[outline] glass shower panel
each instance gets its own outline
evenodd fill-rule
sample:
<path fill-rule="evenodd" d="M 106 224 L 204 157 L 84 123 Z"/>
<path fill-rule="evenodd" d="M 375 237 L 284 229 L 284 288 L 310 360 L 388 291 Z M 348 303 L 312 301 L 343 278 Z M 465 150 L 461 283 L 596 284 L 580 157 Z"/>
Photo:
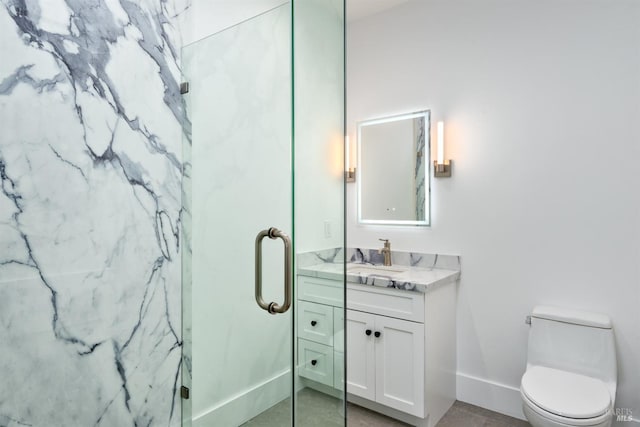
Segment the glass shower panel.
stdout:
<path fill-rule="evenodd" d="M 257 306 L 254 293 L 255 247 L 257 233 L 275 226 L 293 238 L 292 197 L 291 6 L 284 5 L 184 48 L 184 72 L 191 91 L 186 95 L 189 120 L 184 156 L 192 161 L 185 169 L 185 224 L 190 224 L 191 241 L 183 246 L 188 253 L 183 271 L 184 295 L 185 324 L 185 384 L 191 381 L 191 407 L 185 404 L 184 425 L 205 426 L 238 426 L 263 415 L 274 426 L 291 425 L 292 355 L 292 335 L 293 309 L 283 314 L 271 315 Z M 283 303 L 284 264 L 283 245 L 280 239 L 265 238 L 262 242 L 262 271 L 264 300 Z"/>
<path fill-rule="evenodd" d="M 183 319 L 184 331 L 183 384 L 190 389 L 190 399 L 183 402 L 183 426 L 230 426 L 345 425 L 344 370 L 344 191 L 343 155 L 344 111 L 344 0 L 295 0 L 184 48 L 184 77 L 191 89 L 185 97 L 189 119 L 185 126 L 183 194 Z M 287 270 L 295 280 L 292 309 L 282 315 L 271 316 L 257 306 L 254 294 L 255 243 L 258 232 L 276 226 L 291 237 L 294 266 Z M 321 264 L 331 270 L 335 293 L 332 303 L 316 304 L 332 320 L 326 343 L 320 344 L 304 334 L 309 304 L 303 292 L 304 276 Z M 281 241 L 262 239 L 264 300 L 282 302 L 284 277 Z"/>
<path fill-rule="evenodd" d="M 295 128 L 295 209 L 296 247 L 298 254 L 296 294 L 296 398 L 295 425 L 337 427 L 345 425 L 344 350 L 344 312 L 345 308 L 344 245 L 344 106 L 344 0 L 295 0 L 294 5 L 294 84 Z M 313 288 L 317 283 L 331 291 L 321 297 L 315 296 Z"/>

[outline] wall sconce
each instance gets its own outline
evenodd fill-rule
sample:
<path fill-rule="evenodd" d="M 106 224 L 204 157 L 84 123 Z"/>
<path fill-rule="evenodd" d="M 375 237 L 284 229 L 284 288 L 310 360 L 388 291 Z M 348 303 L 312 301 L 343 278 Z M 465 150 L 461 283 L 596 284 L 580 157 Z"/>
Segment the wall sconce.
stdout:
<path fill-rule="evenodd" d="M 437 160 L 434 161 L 434 177 L 451 177 L 452 161 L 448 160 L 445 164 L 444 155 L 444 123 L 441 121 L 437 121 L 437 144 L 436 151 Z"/>
<path fill-rule="evenodd" d="M 347 134 L 345 137 L 345 181 L 348 183 L 352 183 L 356 181 L 356 168 L 351 166 L 351 158 L 350 154 L 351 150 L 349 137 Z"/>

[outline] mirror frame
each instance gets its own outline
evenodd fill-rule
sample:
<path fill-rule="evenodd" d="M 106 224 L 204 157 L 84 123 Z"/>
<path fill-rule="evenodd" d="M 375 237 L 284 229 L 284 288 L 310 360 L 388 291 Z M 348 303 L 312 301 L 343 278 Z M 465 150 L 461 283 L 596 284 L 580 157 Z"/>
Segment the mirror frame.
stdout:
<path fill-rule="evenodd" d="M 357 168 L 356 172 L 357 190 L 357 215 L 359 224 L 370 225 L 388 225 L 411 226 L 431 226 L 431 203 L 430 199 L 431 191 L 431 129 L 430 110 L 426 109 L 415 112 L 402 114 L 380 118 L 361 121 L 357 122 Z M 423 116 L 425 124 L 425 152 L 424 159 L 425 189 L 425 220 L 386 220 L 362 219 L 362 165 L 361 161 L 362 145 L 362 127 L 365 126 L 409 119 L 414 119 Z"/>

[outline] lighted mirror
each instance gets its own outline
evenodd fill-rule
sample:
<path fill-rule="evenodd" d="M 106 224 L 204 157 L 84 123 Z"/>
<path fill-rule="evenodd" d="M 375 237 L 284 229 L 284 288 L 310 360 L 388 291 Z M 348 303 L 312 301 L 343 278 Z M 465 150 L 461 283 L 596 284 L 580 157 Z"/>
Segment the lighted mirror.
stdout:
<path fill-rule="evenodd" d="M 430 151 L 429 146 L 430 111 L 422 111 L 413 113 L 365 121 L 358 123 L 358 165 L 357 169 L 358 197 L 358 222 L 366 224 L 411 225 L 428 226 L 430 221 L 428 168 L 430 164 Z"/>

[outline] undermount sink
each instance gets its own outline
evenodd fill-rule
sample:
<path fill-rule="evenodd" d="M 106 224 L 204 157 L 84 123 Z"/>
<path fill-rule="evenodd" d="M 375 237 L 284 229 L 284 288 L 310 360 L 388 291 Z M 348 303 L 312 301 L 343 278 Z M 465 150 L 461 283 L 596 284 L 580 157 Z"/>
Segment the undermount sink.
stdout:
<path fill-rule="evenodd" d="M 347 271 L 348 273 L 357 274 L 363 274 L 367 275 L 374 274 L 387 274 L 385 275 L 403 273 L 407 271 L 406 269 L 399 267 L 388 267 L 382 266 L 364 265 L 360 266 L 358 265 L 348 266 Z"/>

